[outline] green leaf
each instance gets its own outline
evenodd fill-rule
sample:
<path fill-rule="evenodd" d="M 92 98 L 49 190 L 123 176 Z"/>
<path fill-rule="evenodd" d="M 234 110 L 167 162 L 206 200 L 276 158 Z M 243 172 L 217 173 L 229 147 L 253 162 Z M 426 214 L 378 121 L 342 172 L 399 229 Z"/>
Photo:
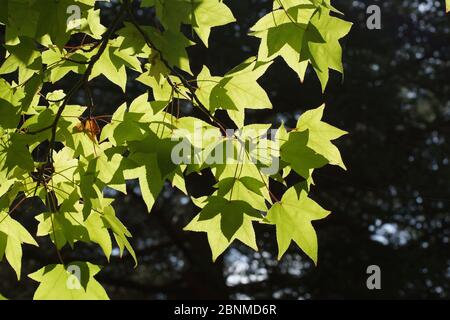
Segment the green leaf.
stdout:
<path fill-rule="evenodd" d="M 339 40 L 349 33 L 352 23 L 343 20 L 329 15 L 329 10 L 321 10 L 321 12 L 316 12 L 311 20 L 311 30 L 315 30 L 308 33 L 304 40 L 307 44 L 307 49 L 302 54 L 302 59 L 310 59 L 316 73 L 322 85 L 322 91 L 324 91 L 329 78 L 329 69 L 332 69 L 343 74 L 342 55 L 342 49 Z M 318 35 L 316 32 L 320 34 L 320 40 Z"/>
<path fill-rule="evenodd" d="M 107 29 L 100 23 L 100 10 L 90 9 L 86 12 L 88 13 L 86 20 L 86 22 L 82 21 L 80 29 L 84 32 L 88 34 L 93 38 L 96 39 L 100 39 L 102 35 L 106 32 Z M 110 1 L 108 0 L 102 0 L 105 1 Z"/>
<path fill-rule="evenodd" d="M 58 213 L 45 213 L 35 217 L 39 222 L 37 236 L 44 236 L 49 235 L 59 250 L 68 242 L 73 250 L 76 241 L 82 241 L 88 243 L 93 242 L 99 244 L 108 260 L 112 251 L 112 244 L 108 229 L 108 224 L 104 216 L 103 212 L 97 211 L 92 211 L 86 220 L 84 220 L 83 207 L 79 202 L 80 196 L 74 191 L 65 201 L 61 201 L 61 205 Z"/>
<path fill-rule="evenodd" d="M 17 70 L 19 75 L 19 83 L 23 83 L 28 80 L 37 72 L 41 71 L 42 67 L 42 63 L 41 54 L 36 50 L 36 46 L 34 42 L 30 39 L 26 38 L 21 38 L 20 44 L 14 46 L 10 45 L 5 46 L 9 53 L 10 54 L 0 68 L 0 74 L 8 74 Z"/>
<path fill-rule="evenodd" d="M 222 141 L 223 139 L 220 129 L 194 117 L 183 117 L 176 120 L 173 124 L 177 127 L 173 132 L 171 140 L 178 141 L 174 149 L 172 149 L 172 153 L 188 164 L 191 170 L 195 168 L 199 171 L 201 167 L 206 166 L 204 162 L 212 148 L 214 148 L 218 142 Z"/>
<path fill-rule="evenodd" d="M 56 265 L 49 265 L 29 275 L 30 278 L 40 283 L 33 297 L 36 300 L 107 300 L 108 297 L 104 289 L 101 285 L 94 277 L 100 270 L 101 268 L 88 262 L 73 262 L 66 266 L 60 264 Z"/>
<path fill-rule="evenodd" d="M 210 33 L 212 27 L 215 27 L 225 25 L 236 21 L 231 11 L 222 1 L 218 0 L 205 0 L 199 2 L 193 11 L 193 15 L 194 15 L 192 23 L 194 29 L 204 44 L 208 47 L 208 41 Z"/>
<path fill-rule="evenodd" d="M 156 6 L 157 15 L 160 19 L 166 29 L 179 30 L 181 24 L 190 24 L 205 45 L 208 46 L 208 40 L 211 28 L 228 24 L 235 21 L 235 19 L 230 9 L 220 0 L 164 0 L 160 1 L 148 0 L 144 0 L 141 5 L 144 7 Z"/>
<path fill-rule="evenodd" d="M 26 229 L 21 224 L 15 220 L 6 212 L 0 212 L 0 261 L 4 254 L 9 263 L 16 273 L 18 280 L 20 280 L 21 272 L 22 248 L 23 243 L 38 246 L 36 242 Z"/>
<path fill-rule="evenodd" d="M 115 52 L 117 49 L 117 47 L 109 46 L 101 56 L 99 60 L 94 66 L 89 80 L 91 80 L 98 76 L 102 74 L 109 80 L 117 85 L 125 92 L 127 80 L 126 68 L 125 67 L 127 63 L 123 58 L 118 56 Z"/>
<path fill-rule="evenodd" d="M 177 166 L 173 162 L 171 157 L 173 148 L 177 142 L 167 139 L 161 139 L 151 132 L 143 140 L 130 142 L 130 154 L 128 158 L 130 162 L 129 166 L 125 173 L 127 179 L 134 179 L 138 177 L 143 198 L 147 206 L 149 213 L 156 199 L 164 185 L 164 181 L 172 176 Z"/>
<path fill-rule="evenodd" d="M 33 171 L 34 165 L 29 149 L 27 145 L 27 139 L 28 137 L 23 134 L 17 133 L 13 133 L 2 137 L 3 143 L 0 144 L 0 167 L 4 169 L 9 174 L 14 170 L 19 168 L 29 172 Z"/>
<path fill-rule="evenodd" d="M 294 0 L 285 1 L 277 0 L 274 6 L 274 10 L 263 17 L 251 28 L 251 35 L 261 39 L 258 55 L 258 60 L 268 61 L 281 56 L 286 62 L 297 74 L 302 82 L 309 62 L 313 67 L 319 79 L 324 91 L 329 78 L 329 68 L 343 73 L 342 61 L 342 51 L 339 40 L 349 33 L 352 24 L 334 16 L 329 15 L 331 11 L 339 13 L 328 1 Z"/>
<path fill-rule="evenodd" d="M 312 149 L 308 147 L 309 137 L 309 130 L 298 132 L 291 132 L 289 135 L 289 140 L 281 146 L 281 159 L 290 165 L 292 169 L 306 179 L 310 178 L 314 169 L 322 167 L 328 163 L 328 160 L 321 155 L 317 153 Z"/>
<path fill-rule="evenodd" d="M 221 197 L 211 196 L 203 209 L 183 230 L 198 232 L 206 232 L 208 237 L 208 241 L 211 248 L 213 262 L 218 258 L 235 239 L 239 240 L 255 250 L 258 250 L 253 227 L 252 222 L 261 220 L 261 215 L 247 203 L 243 201 L 230 201 Z"/>
<path fill-rule="evenodd" d="M 9 1 L 8 10 L 8 19 L 6 25 L 6 43 L 14 45 L 22 41 L 19 37 L 25 36 L 35 40 L 44 45 L 56 45 L 61 48 L 64 46 L 69 39 L 71 34 L 76 33 L 82 30 L 92 36 L 98 38 L 98 32 L 101 32 L 99 15 L 91 10 L 96 1 L 88 0 L 41 0 L 39 1 Z M 73 23 L 67 23 L 68 19 L 71 15 L 71 12 L 68 13 L 68 8 L 75 4 L 79 9 L 81 15 L 79 18 L 73 17 Z M 87 29 L 86 25 L 90 26 Z"/>
<path fill-rule="evenodd" d="M 124 27 L 116 33 L 121 36 L 122 40 L 120 44 L 120 50 L 126 50 L 126 51 L 136 55 L 144 52 L 144 48 L 146 47 L 146 43 L 141 34 L 135 27 L 134 25 L 128 22 L 124 22 Z M 151 29 L 148 27 L 142 26 L 143 30 L 148 33 Z"/>
<path fill-rule="evenodd" d="M 197 78 L 198 87 L 197 94 L 202 104 L 206 107 L 213 113 L 218 109 L 225 109 L 236 124 L 241 129 L 244 125 L 244 112 L 245 108 L 258 109 L 273 108 L 268 96 L 264 89 L 259 85 L 257 81 L 265 72 L 271 63 L 259 62 L 252 58 L 246 61 L 229 72 L 223 77 L 219 77 L 211 76 L 210 72 L 205 65 Z"/>
<path fill-rule="evenodd" d="M 222 180 L 218 183 L 218 196 L 222 197 L 226 199 L 239 201 L 243 201 L 247 203 L 252 207 L 257 210 L 262 211 L 267 211 L 267 207 L 265 203 L 265 199 L 264 192 L 265 184 L 259 180 L 251 177 L 244 176 L 239 178 L 233 178 L 229 177 Z"/>
<path fill-rule="evenodd" d="M 157 16 L 167 30 L 168 29 L 179 30 L 181 23 L 189 23 L 191 13 L 194 9 L 197 4 L 193 1 L 187 0 L 164 0 L 160 1 L 150 0 L 143 0 L 141 4 L 142 7 L 149 7 L 156 6 Z"/>
<path fill-rule="evenodd" d="M 303 81 L 308 61 L 301 61 L 300 57 L 303 44 L 303 39 L 307 30 L 308 25 L 312 16 L 317 9 L 315 5 L 308 0 L 300 0 L 298 1 L 282 1 L 285 7 L 277 9 L 261 18 L 251 29 L 251 35 L 261 38 L 261 44 L 259 48 L 258 58 L 264 60 L 272 60 L 280 55 L 286 62 L 298 75 Z M 295 5 L 288 6 L 288 4 L 295 3 Z"/>
<path fill-rule="evenodd" d="M 295 131 L 301 131 L 308 130 L 309 134 L 307 142 L 307 146 L 327 159 L 331 164 L 340 166 L 341 168 L 346 169 L 338 149 L 331 141 L 336 139 L 348 133 L 331 125 L 322 121 L 323 113 L 325 105 L 318 107 L 318 108 L 307 111 L 299 118 Z"/>
<path fill-rule="evenodd" d="M 109 235 L 107 219 L 103 218 L 102 214 L 94 211 L 89 216 L 86 220 L 84 224 L 87 230 L 87 232 L 91 241 L 99 244 L 108 260 L 109 261 L 112 251 L 112 244 L 110 235 Z"/>
<path fill-rule="evenodd" d="M 87 67 L 87 63 L 93 54 L 91 53 L 77 52 L 69 54 L 66 50 L 62 50 L 57 47 L 52 47 L 42 53 L 42 62 L 47 65 L 47 73 L 49 73 L 49 78 L 52 83 L 55 83 L 63 78 L 70 72 L 81 74 L 85 72 Z M 72 61 L 66 60 L 67 57 L 71 59 Z M 81 63 L 72 62 L 74 61 L 77 61 Z"/>
<path fill-rule="evenodd" d="M 186 72 L 192 74 L 190 67 L 189 58 L 187 53 L 186 48 L 193 45 L 194 43 L 185 37 L 184 34 L 178 31 L 166 30 L 162 33 L 155 29 L 151 28 L 148 33 L 150 38 L 154 44 L 162 53 L 167 62 L 173 67 L 177 67 Z"/>
<path fill-rule="evenodd" d="M 150 131 L 153 132 L 168 135 L 172 129 L 168 130 L 173 120 L 170 115 L 161 112 L 159 103 L 162 103 L 165 107 L 168 102 L 148 102 L 148 94 L 146 93 L 136 98 L 131 104 L 127 111 L 126 104 L 120 106 L 113 115 L 110 123 L 104 127 L 101 134 L 100 141 L 107 139 L 115 146 L 120 146 L 132 141 L 139 141 L 144 139 Z"/>
<path fill-rule="evenodd" d="M 107 205 L 103 210 L 103 214 L 102 218 L 109 229 L 111 229 L 114 235 L 116 241 L 119 247 L 120 255 L 122 257 L 125 247 L 133 258 L 135 262 L 135 268 L 138 263 L 136 255 L 131 245 L 127 239 L 132 237 L 131 233 L 128 230 L 116 216 L 113 206 Z"/>
<path fill-rule="evenodd" d="M 143 134 L 143 130 L 140 129 L 141 125 L 139 122 L 143 115 L 144 114 L 138 113 L 127 112 L 127 108 L 126 104 L 122 104 L 121 106 L 117 108 L 112 117 L 111 122 L 104 127 L 101 132 L 100 141 L 103 141 L 107 139 L 115 146 L 119 146 L 123 144 L 128 140 L 135 140 L 140 138 Z"/>
<path fill-rule="evenodd" d="M 0 114 L 2 115 L 0 118 L 0 127 L 7 129 L 15 129 L 19 123 L 20 117 L 20 110 L 18 107 L 18 102 L 15 98 L 15 92 L 11 87 L 8 82 L 3 79 L 0 79 Z"/>
<path fill-rule="evenodd" d="M 282 257 L 288 248 L 292 240 L 317 264 L 317 235 L 311 223 L 312 220 L 316 220 L 323 219 L 331 213 L 321 207 L 307 196 L 306 192 L 302 190 L 299 196 L 293 186 L 284 193 L 280 202 L 274 204 L 268 213 L 266 218 L 268 222 L 276 225 L 276 232 L 279 252 L 278 253 L 278 260 Z"/>

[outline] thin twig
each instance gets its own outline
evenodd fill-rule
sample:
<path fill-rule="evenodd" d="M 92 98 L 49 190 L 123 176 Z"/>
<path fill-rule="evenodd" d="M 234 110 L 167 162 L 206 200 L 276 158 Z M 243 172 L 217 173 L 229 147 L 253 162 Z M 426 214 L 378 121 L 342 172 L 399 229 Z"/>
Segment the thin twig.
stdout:
<path fill-rule="evenodd" d="M 214 115 L 205 107 L 196 94 L 195 87 L 190 84 L 189 81 L 184 78 L 164 57 L 162 52 L 153 42 L 147 34 L 137 22 L 135 18 L 131 9 L 131 5 L 129 0 L 124 0 L 124 4 L 126 5 L 129 16 L 132 24 L 142 36 L 148 46 L 156 51 L 159 55 L 161 62 L 175 75 L 180 79 L 184 87 L 189 90 L 193 100 L 202 111 L 209 117 L 213 124 L 215 124 L 220 127 L 225 135 L 226 129 L 225 127 L 218 118 Z M 172 81 L 168 76 L 167 79 L 168 82 L 177 93 L 180 93 L 178 88 Z"/>
<path fill-rule="evenodd" d="M 57 112 L 54 120 L 51 125 L 32 132 L 27 132 L 30 134 L 35 134 L 51 129 L 51 135 L 49 151 L 48 158 L 49 162 L 52 162 L 52 158 L 56 136 L 56 132 L 58 123 L 66 106 L 75 93 L 87 82 L 88 82 L 94 66 L 95 64 L 100 58 L 106 49 L 109 41 L 113 34 L 119 21 L 121 20 L 126 12 L 126 6 L 124 1 L 121 7 L 119 12 L 112 23 L 102 37 L 101 44 L 97 52 L 90 60 L 85 72 L 79 80 L 75 84 L 68 93 L 62 103 Z"/>

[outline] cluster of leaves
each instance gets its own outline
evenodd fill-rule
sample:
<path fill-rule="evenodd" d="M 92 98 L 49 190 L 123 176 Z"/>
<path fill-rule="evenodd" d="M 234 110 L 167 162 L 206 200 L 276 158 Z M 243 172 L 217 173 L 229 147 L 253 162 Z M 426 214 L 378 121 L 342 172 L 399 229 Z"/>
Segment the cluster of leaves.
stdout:
<path fill-rule="evenodd" d="M 190 197 L 202 211 L 184 228 L 189 231 L 206 232 L 214 261 L 236 239 L 257 250 L 253 222 L 275 225 L 280 259 L 293 241 L 316 263 L 317 259 L 317 237 L 311 221 L 324 218 L 330 213 L 308 197 L 314 170 L 329 164 L 345 168 L 339 152 L 332 142 L 346 133 L 322 121 L 324 106 L 305 112 L 299 119 L 295 128 L 279 127 L 275 136 L 261 136 L 260 132 L 269 131 L 271 124 L 245 124 L 245 110 L 273 108 L 268 96 L 257 81 L 280 55 L 303 81 L 307 67 L 311 65 L 325 90 L 330 69 L 343 73 L 339 40 L 349 32 L 351 24 L 341 19 L 340 14 L 328 0 L 274 0 L 272 11 L 255 23 L 249 33 L 261 40 L 258 55 L 249 58 L 222 76 L 212 75 L 206 65 L 196 76 L 191 70 L 186 47 L 194 45 L 196 38 L 207 47 L 211 28 L 235 22 L 234 13 L 220 0 L 142 0 L 139 4 L 142 9 L 154 11 L 155 19 L 147 25 L 137 24 L 132 0 L 121 1 L 117 15 L 108 27 L 102 26 L 96 0 L 1 0 L 0 23 L 5 25 L 5 45 L 7 56 L 0 70 L 0 128 L 0 259 L 5 258 L 21 279 L 22 244 L 39 246 L 34 237 L 13 217 L 16 210 L 27 198 L 39 199 L 45 209 L 35 213 L 38 226 L 36 237 L 50 237 L 58 252 L 67 245 L 73 248 L 78 241 L 98 245 L 109 260 L 113 247 L 112 235 L 121 255 L 125 249 L 137 260 L 129 240 L 131 234 L 117 217 L 111 199 L 104 194 L 107 187 L 125 194 L 127 181 L 138 178 L 143 199 L 150 212 L 165 183 L 169 182 Z M 68 298 L 95 299 L 107 298 L 107 294 L 94 277 L 100 268 L 87 262 L 65 262 L 58 253 L 60 264 L 45 266 L 28 277 L 40 283 L 35 295 L 36 299 Z M 148 92 L 118 107 L 110 118 L 95 114 L 95 104 L 90 93 L 91 80 L 102 75 L 125 92 L 129 71 L 140 73 L 136 80 L 149 87 Z M 215 192 L 199 198 L 191 197 L 184 178 L 191 173 L 203 174 L 208 169 L 216 179 Z M 176 164 L 171 153 L 177 142 L 174 135 L 188 140 L 196 162 Z M 179 103 L 182 99 L 203 112 L 204 117 L 179 116 Z M 239 161 L 210 162 L 220 148 L 231 148 Z M 79 75 L 67 92 L 53 88 L 69 73 Z M 74 5 L 81 9 L 81 16 L 68 25 L 67 8 Z M 226 134 L 228 128 L 219 120 L 218 113 L 231 119 L 237 129 L 231 136 Z M 74 279 L 68 266 L 76 266 L 80 272 L 78 290 L 66 284 Z M 70 104 L 81 89 L 86 91 L 87 100 L 84 106 Z M 286 190 L 280 200 L 269 189 L 274 182 L 284 185 Z M 270 150 L 266 158 L 256 157 L 249 145 Z M 286 179 L 291 173 L 301 177 L 301 182 L 289 186 Z M 275 160 L 281 164 L 278 172 L 266 173 Z M 200 140 L 192 138 L 199 130 L 210 130 Z M 69 45 L 75 39 L 82 39 L 78 45 Z M 191 27 L 192 33 L 184 33 L 186 25 Z"/>

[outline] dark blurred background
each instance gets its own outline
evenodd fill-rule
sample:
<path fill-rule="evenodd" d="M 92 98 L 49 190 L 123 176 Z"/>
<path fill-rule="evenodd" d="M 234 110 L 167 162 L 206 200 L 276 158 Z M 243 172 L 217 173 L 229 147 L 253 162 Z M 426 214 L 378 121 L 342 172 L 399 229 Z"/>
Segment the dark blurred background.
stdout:
<path fill-rule="evenodd" d="M 168 185 L 162 193 L 151 214 L 147 213 L 135 182 L 130 182 L 128 196 L 117 196 L 115 207 L 120 218 L 133 234 L 132 242 L 139 258 L 139 265 L 135 270 L 130 255 L 118 258 L 116 249 L 109 265 L 96 246 L 77 245 L 74 251 L 63 249 L 64 260 L 80 259 L 106 265 L 98 277 L 112 299 L 200 299 L 221 298 L 244 299 L 316 299 L 355 298 L 370 299 L 395 298 L 449 298 L 450 274 L 450 142 L 450 15 L 445 15 L 444 0 L 434 1 L 378 1 L 374 0 L 358 1 L 336 0 L 333 5 L 345 13 L 345 19 L 354 23 L 351 33 L 343 40 L 345 73 L 343 80 L 333 72 L 326 93 L 322 95 L 319 82 L 313 73 L 309 72 L 303 85 L 281 59 L 277 60 L 260 81 L 269 94 L 274 106 L 273 111 L 248 112 L 250 120 L 278 125 L 283 121 L 294 127 L 296 118 L 306 110 L 327 102 L 325 120 L 350 133 L 337 142 L 347 166 L 347 172 L 330 166 L 316 171 L 311 196 L 332 213 L 329 218 L 315 224 L 319 239 L 319 263 L 316 268 L 294 244 L 280 262 L 276 260 L 277 251 L 274 227 L 257 227 L 258 253 L 236 243 L 217 262 L 213 263 L 205 234 L 183 232 L 182 227 L 198 212 L 188 198 Z M 189 49 L 194 72 L 198 72 L 204 63 L 215 74 L 222 74 L 248 57 L 257 53 L 258 40 L 247 35 L 249 28 L 271 8 L 272 0 L 226 0 L 239 22 L 212 30 L 209 50 L 200 44 Z M 101 76 L 93 81 L 95 103 L 98 114 L 110 114 L 124 101 L 131 101 L 147 89 L 135 81 L 129 81 L 126 95 Z M 12 269 L 3 262 L 0 266 L 0 291 L 9 298 L 27 299 L 32 297 L 36 283 L 26 278 L 17 283 Z M 58 262 L 53 247 L 45 240 L 40 240 L 40 249 L 25 246 L 23 266 L 25 275 L 46 264 Z M 377 3 L 381 8 L 382 30 L 368 30 L 366 26 L 366 6 Z M 381 269 L 381 290 L 368 290 L 366 286 L 368 265 L 378 265 Z M 14 216 L 34 232 L 37 226 L 32 214 L 33 208 L 28 205 Z M 103 4 L 103 24 L 108 25 L 117 8 L 116 1 L 111 4 Z M 191 175 L 188 180 L 189 190 L 201 190 L 203 181 Z M 143 24 L 153 18 L 150 11 L 140 11 L 140 19 Z M 69 88 L 74 77 L 68 76 L 57 88 Z M 81 91 L 77 103 L 86 104 Z M 137 76 L 130 72 L 129 80 Z M 184 113 L 191 110 L 186 104 Z"/>

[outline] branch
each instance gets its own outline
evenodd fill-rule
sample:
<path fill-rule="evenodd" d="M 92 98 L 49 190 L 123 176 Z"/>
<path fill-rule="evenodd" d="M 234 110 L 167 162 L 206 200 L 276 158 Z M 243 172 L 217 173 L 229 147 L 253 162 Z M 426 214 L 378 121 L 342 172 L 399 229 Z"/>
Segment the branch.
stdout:
<path fill-rule="evenodd" d="M 148 46 L 158 52 L 160 59 L 163 63 L 167 69 L 168 69 L 180 79 L 184 87 L 188 89 L 191 95 L 193 100 L 197 105 L 202 112 L 203 112 L 209 117 L 213 124 L 217 124 L 225 135 L 226 130 L 225 127 L 216 116 L 211 113 L 203 104 L 198 97 L 195 92 L 195 87 L 190 84 L 189 81 L 184 78 L 164 57 L 162 52 L 153 42 L 147 34 L 141 27 L 135 18 L 131 9 L 131 4 L 129 0 L 124 0 L 124 4 L 127 8 L 128 14 L 133 25 L 138 31 L 142 36 Z M 167 77 L 168 82 L 177 93 L 179 93 L 179 90 L 169 77 Z"/>
<path fill-rule="evenodd" d="M 51 135 L 49 153 L 49 162 L 52 158 L 52 153 L 53 153 L 56 136 L 56 132 L 58 123 L 66 106 L 75 93 L 87 82 L 88 82 L 94 66 L 95 64 L 100 58 L 106 49 L 107 45 L 115 30 L 118 23 L 123 17 L 126 12 L 126 2 L 124 2 L 114 20 L 107 30 L 103 35 L 101 40 L 101 44 L 97 52 L 90 60 L 87 66 L 86 70 L 82 76 L 75 84 L 68 93 L 64 99 L 56 114 L 55 118 L 51 125 L 32 132 L 26 132 L 29 134 L 36 134 L 50 129 L 52 130 Z"/>
<path fill-rule="evenodd" d="M 71 62 L 82 65 L 88 65 L 89 63 L 89 61 L 79 61 L 69 58 L 63 58 L 63 60 Z"/>

